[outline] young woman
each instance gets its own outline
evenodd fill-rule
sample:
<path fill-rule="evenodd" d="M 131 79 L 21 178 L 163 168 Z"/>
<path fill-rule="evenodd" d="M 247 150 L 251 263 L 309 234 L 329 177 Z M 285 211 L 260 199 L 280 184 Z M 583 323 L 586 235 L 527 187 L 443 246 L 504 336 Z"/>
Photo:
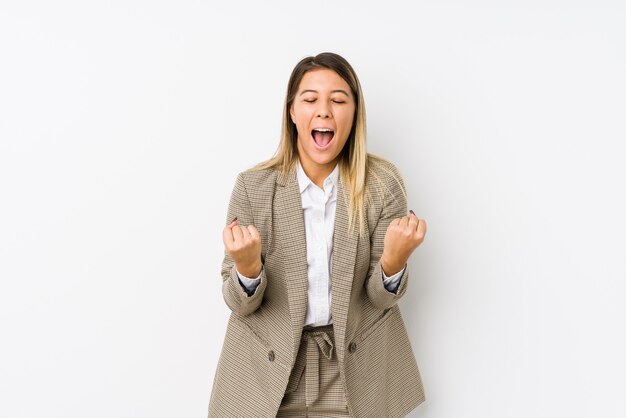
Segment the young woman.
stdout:
<path fill-rule="evenodd" d="M 405 293 L 409 279 L 408 258 L 425 237 L 426 222 L 407 210 L 405 186 L 394 164 L 366 152 L 366 118 L 360 83 L 350 63 L 335 53 L 323 53 L 299 61 L 289 79 L 285 102 L 280 145 L 274 157 L 238 175 L 231 197 L 223 237 L 225 253 L 222 269 L 223 297 L 232 311 L 214 381 L 208 417 L 402 417 L 425 400 L 421 378 L 397 302 Z"/>

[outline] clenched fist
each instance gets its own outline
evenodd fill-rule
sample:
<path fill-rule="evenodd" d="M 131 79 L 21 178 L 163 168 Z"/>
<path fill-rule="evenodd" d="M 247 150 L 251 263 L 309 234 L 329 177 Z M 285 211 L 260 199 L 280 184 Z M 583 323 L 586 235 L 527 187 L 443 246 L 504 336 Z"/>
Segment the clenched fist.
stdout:
<path fill-rule="evenodd" d="M 237 225 L 237 217 L 230 224 L 223 229 L 223 239 L 226 251 L 235 264 L 238 272 L 247 277 L 256 278 L 260 273 L 262 268 L 261 255 L 261 249 L 262 249 L 260 236 L 257 230 L 253 225 L 241 226 Z"/>
<path fill-rule="evenodd" d="M 407 262 L 410 255 L 422 242 L 426 233 L 426 223 L 424 219 L 420 219 L 411 211 L 410 215 L 395 219 L 388 226 L 385 236 L 383 253 L 381 257 L 381 266 L 385 274 L 388 276 L 395 274 L 402 270 Z"/>

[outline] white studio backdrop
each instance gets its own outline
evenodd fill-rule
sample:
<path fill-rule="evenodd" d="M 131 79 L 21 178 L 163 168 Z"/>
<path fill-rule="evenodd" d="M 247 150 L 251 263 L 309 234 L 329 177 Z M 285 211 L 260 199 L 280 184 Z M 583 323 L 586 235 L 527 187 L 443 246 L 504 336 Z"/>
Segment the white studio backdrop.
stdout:
<path fill-rule="evenodd" d="M 423 418 L 626 418 L 626 233 L 625 158 L 626 124 L 626 4 L 622 1 L 259 2 L 129 1 L 2 1 L 0 14 L 0 418 L 204 417 L 229 313 L 221 294 L 222 231 L 228 202 L 237 173 L 272 155 L 278 142 L 283 97 L 291 70 L 302 57 L 325 51 L 339 52 L 354 66 L 362 82 L 367 109 L 369 150 L 393 161 L 405 177 L 411 208 L 428 223 L 428 235 L 411 259 L 412 279 L 401 305 L 428 399 L 409 416 Z"/>

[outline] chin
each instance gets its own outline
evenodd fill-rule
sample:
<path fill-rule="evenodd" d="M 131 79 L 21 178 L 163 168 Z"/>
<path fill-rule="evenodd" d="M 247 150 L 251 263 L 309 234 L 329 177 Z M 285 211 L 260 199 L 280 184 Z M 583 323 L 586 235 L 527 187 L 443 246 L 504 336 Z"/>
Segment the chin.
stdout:
<path fill-rule="evenodd" d="M 332 163 L 332 162 L 337 160 L 339 154 L 333 155 L 311 155 L 309 154 L 312 160 L 316 163 L 322 165 L 326 165 Z"/>

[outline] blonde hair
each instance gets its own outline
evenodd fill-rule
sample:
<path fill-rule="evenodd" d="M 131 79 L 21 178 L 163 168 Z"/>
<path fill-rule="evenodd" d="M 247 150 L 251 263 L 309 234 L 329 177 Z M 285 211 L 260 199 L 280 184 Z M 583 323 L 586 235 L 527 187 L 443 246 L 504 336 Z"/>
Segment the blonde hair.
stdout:
<path fill-rule="evenodd" d="M 383 159 L 367 153 L 366 144 L 366 115 L 361 85 L 353 68 L 344 58 L 337 54 L 329 52 L 326 52 L 304 58 L 294 68 L 289 79 L 284 105 L 280 142 L 274 156 L 267 160 L 258 164 L 253 168 L 258 170 L 271 168 L 282 171 L 283 175 L 287 175 L 296 163 L 298 158 L 297 147 L 297 129 L 290 116 L 290 109 L 301 80 L 306 72 L 317 69 L 331 69 L 344 79 L 351 89 L 355 103 L 355 111 L 352 128 L 339 157 L 339 163 L 340 178 L 349 198 L 347 203 L 349 220 L 349 227 L 352 232 L 358 223 L 359 235 L 365 236 L 365 203 L 370 197 L 366 195 L 366 180 L 368 173 L 368 163 Z"/>

